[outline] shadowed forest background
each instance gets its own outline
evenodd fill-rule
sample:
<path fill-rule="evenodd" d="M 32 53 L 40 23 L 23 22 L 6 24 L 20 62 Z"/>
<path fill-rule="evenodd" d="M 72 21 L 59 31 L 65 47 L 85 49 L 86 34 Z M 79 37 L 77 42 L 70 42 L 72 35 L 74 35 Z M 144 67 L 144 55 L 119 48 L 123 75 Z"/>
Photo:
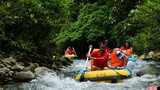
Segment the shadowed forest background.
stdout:
<path fill-rule="evenodd" d="M 78 55 L 83 58 L 85 54 L 88 50 L 88 46 L 93 43 L 94 47 L 100 41 L 105 39 L 116 42 L 118 47 L 128 41 L 131 43 L 135 53 L 139 55 L 151 51 L 160 51 L 160 0 L 1 0 L 0 3 L 0 52 L 2 55 L 7 57 L 11 55 L 16 56 L 22 56 L 23 58 L 40 59 L 49 59 L 54 51 L 62 55 L 68 46 L 74 47 Z"/>

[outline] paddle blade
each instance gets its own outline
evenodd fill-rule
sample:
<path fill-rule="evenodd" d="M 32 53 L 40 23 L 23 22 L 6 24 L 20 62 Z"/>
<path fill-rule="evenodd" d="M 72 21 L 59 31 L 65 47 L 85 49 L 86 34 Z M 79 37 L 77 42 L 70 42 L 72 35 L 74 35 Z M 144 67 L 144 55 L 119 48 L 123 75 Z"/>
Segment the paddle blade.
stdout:
<path fill-rule="evenodd" d="M 83 70 L 83 74 L 82 72 L 80 79 L 80 82 L 83 82 L 84 80 L 84 78 L 85 72 L 87 70 Z"/>

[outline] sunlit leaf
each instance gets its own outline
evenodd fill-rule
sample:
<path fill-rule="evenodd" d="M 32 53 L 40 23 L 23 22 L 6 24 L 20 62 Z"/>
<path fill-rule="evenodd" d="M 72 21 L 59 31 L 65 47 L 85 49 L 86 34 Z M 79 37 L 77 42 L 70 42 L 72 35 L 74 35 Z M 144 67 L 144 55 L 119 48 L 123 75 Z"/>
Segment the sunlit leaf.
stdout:
<path fill-rule="evenodd" d="M 11 3 L 8 2 L 7 5 L 7 7 L 11 7 Z"/>
<path fill-rule="evenodd" d="M 28 9 L 30 13 L 32 10 L 31 8 Z"/>
<path fill-rule="evenodd" d="M 34 21 L 37 25 L 37 20 L 35 19 L 34 20 Z"/>
<path fill-rule="evenodd" d="M 33 18 L 34 16 L 34 14 L 30 14 L 30 17 Z"/>

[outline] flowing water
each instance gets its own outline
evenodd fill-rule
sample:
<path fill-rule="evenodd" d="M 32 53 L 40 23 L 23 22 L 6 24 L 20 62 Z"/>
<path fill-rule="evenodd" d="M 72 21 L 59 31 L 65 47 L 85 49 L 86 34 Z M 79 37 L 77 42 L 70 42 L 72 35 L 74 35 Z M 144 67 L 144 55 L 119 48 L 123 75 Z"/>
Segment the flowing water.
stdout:
<path fill-rule="evenodd" d="M 160 85 L 160 74 L 159 76 L 149 75 L 144 75 L 140 77 L 136 76 L 137 71 L 138 71 L 143 68 L 143 67 L 156 65 L 156 67 L 160 67 L 160 63 L 138 60 L 135 62 L 130 61 L 127 66 L 129 68 L 132 70 L 132 78 L 122 81 L 124 82 L 118 83 L 106 83 L 102 82 L 102 83 L 91 82 L 89 81 L 85 82 L 81 82 L 75 81 L 75 78 L 77 74 L 80 70 L 84 68 L 85 64 L 85 60 L 83 60 L 77 59 L 79 60 L 74 60 L 73 64 L 71 66 L 65 67 L 62 68 L 61 71 L 53 72 L 47 72 L 45 75 L 45 76 L 37 78 L 38 79 L 33 80 L 29 83 L 25 83 L 6 85 L 5 84 L 4 89 L 9 90 L 150 90 L 147 88 L 151 87 L 158 86 Z M 90 64 L 90 62 L 88 62 L 88 67 Z"/>

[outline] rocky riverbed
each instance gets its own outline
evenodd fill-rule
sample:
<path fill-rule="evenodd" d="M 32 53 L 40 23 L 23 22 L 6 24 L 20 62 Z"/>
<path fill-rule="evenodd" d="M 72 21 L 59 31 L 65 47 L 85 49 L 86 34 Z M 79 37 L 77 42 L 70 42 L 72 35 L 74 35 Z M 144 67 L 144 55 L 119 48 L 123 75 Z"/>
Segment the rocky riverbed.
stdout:
<path fill-rule="evenodd" d="M 72 60 L 66 57 L 54 57 L 50 63 L 46 63 L 38 61 L 33 63 L 34 62 L 23 60 L 17 60 L 17 58 L 11 56 L 6 58 L 2 58 L 4 57 L 1 55 L 0 56 L 0 84 L 5 84 L 11 82 L 27 82 L 37 77 L 39 77 L 43 75 L 45 71 L 47 71 L 51 69 L 54 70 L 59 70 L 62 66 L 66 66 L 71 64 L 72 62 Z"/>

